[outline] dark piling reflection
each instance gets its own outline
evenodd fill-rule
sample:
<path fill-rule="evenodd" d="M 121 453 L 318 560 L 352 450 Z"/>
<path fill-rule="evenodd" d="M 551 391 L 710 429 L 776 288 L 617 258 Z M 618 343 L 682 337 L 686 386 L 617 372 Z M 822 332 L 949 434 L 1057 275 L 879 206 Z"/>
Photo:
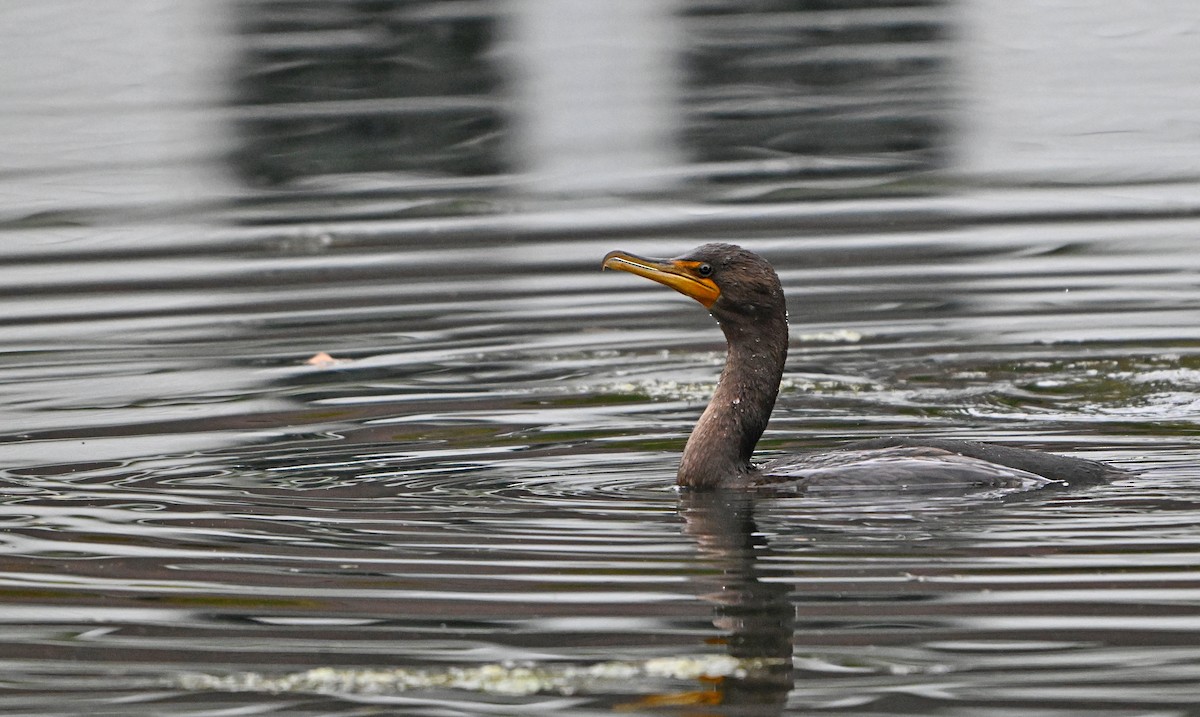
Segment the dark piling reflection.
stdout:
<path fill-rule="evenodd" d="M 793 683 L 792 659 L 795 611 L 789 596 L 790 588 L 786 584 L 766 582 L 758 559 L 771 549 L 754 522 L 754 503 L 751 496 L 728 492 L 686 493 L 681 497 L 680 512 L 685 522 L 685 529 L 714 570 L 700 579 L 705 589 L 702 597 L 714 605 L 714 625 L 725 632 L 724 640 L 730 655 L 752 666 L 743 673 L 725 678 L 717 685 L 717 700 L 724 705 L 771 705 L 782 710 Z"/>

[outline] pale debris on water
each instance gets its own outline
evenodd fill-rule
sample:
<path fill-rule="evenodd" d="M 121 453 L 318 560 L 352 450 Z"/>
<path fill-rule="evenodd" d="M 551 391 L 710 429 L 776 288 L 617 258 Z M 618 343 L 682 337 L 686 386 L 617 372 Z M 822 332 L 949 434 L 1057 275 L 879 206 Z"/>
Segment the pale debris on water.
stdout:
<path fill-rule="evenodd" d="M 837 329 L 837 330 L 803 333 L 798 336 L 799 340 L 806 342 L 849 343 L 859 343 L 864 337 L 863 333 L 847 329 Z"/>
<path fill-rule="evenodd" d="M 665 380 L 647 379 L 638 381 L 629 381 L 602 387 L 601 390 L 608 393 L 643 395 L 650 398 L 659 399 L 684 400 L 699 400 L 708 398 L 715 387 L 715 383 L 705 382 L 680 382 L 673 380 Z"/>
<path fill-rule="evenodd" d="M 441 669 L 350 669 L 323 667 L 302 672 L 279 675 L 246 672 L 227 675 L 185 674 L 174 681 L 174 686 L 194 691 L 209 690 L 232 692 L 353 694 L 379 695 L 426 689 L 455 689 L 496 695 L 521 696 L 542 693 L 573 694 L 577 692 L 602 689 L 604 683 L 615 683 L 627 690 L 629 680 L 638 678 L 687 679 L 738 677 L 782 664 L 778 659 L 739 659 L 723 655 L 656 658 L 644 661 L 613 661 L 585 665 L 531 665 L 489 664 L 472 667 L 452 667 Z"/>
<path fill-rule="evenodd" d="M 319 352 L 303 362 L 307 365 L 319 368 L 329 368 L 340 365 L 351 363 L 350 359 L 335 358 L 326 352 Z"/>
<path fill-rule="evenodd" d="M 696 401 L 708 401 L 717 386 L 716 382 L 682 382 L 671 380 L 646 379 L 638 381 L 630 381 L 598 387 L 587 387 L 587 391 L 623 395 L 638 395 L 654 399 Z M 860 391 L 864 386 L 871 387 L 870 383 L 865 380 L 839 376 L 824 380 L 785 377 L 781 380 L 779 389 L 781 393 L 798 392 L 849 390 Z"/>

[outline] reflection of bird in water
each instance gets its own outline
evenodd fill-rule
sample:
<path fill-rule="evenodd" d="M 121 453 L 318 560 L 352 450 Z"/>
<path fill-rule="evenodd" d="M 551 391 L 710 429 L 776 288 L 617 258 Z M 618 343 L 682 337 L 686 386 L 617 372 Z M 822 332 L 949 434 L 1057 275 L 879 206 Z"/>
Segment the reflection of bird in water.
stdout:
<path fill-rule="evenodd" d="M 776 399 L 788 348 L 787 310 L 781 285 L 773 268 L 760 256 L 732 244 L 706 244 L 676 259 L 649 259 L 614 250 L 606 256 L 602 266 L 648 277 L 699 301 L 717 320 L 728 342 L 728 356 L 713 397 L 692 432 L 683 453 L 677 479 L 679 485 L 699 489 L 751 487 L 784 484 L 808 489 L 891 488 L 953 489 L 960 487 L 1029 488 L 1053 482 L 1075 483 L 1100 481 L 1123 473 L 1099 462 L 970 441 L 905 438 L 884 438 L 853 443 L 828 453 L 790 456 L 758 466 L 751 464 L 751 455 L 766 426 Z"/>
<path fill-rule="evenodd" d="M 701 552 L 718 571 L 712 593 L 703 597 L 715 604 L 714 625 L 726 632 L 727 654 L 748 664 L 759 663 L 759 667 L 733 678 L 726 678 L 720 686 L 722 704 L 754 704 L 783 706 L 793 685 L 793 645 L 795 610 L 790 600 L 790 584 L 760 581 L 761 569 L 756 560 L 770 547 L 754 523 L 752 503 L 747 495 L 727 492 L 706 492 L 683 495 L 681 505 L 687 533 L 696 541 Z"/>
<path fill-rule="evenodd" d="M 765 537 L 757 529 L 753 515 L 753 496 L 745 492 L 709 491 L 682 494 L 680 508 L 687 534 L 694 539 L 707 569 L 694 577 L 703 590 L 702 599 L 714 606 L 713 624 L 720 632 L 726 654 L 738 661 L 739 669 L 719 679 L 709 679 L 702 690 L 652 695 L 625 706 L 632 709 L 718 705 L 725 707 L 754 705 L 753 711 L 745 714 L 764 715 L 782 714 L 794 682 L 793 653 L 795 610 L 790 599 L 790 584 L 762 581 L 758 558 L 769 550 Z"/>

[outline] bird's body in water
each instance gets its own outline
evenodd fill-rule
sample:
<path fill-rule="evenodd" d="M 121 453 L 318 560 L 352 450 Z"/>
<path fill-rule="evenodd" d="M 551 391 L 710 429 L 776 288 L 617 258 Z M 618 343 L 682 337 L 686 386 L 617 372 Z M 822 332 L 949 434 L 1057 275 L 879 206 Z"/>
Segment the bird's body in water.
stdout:
<path fill-rule="evenodd" d="M 1101 481 L 1123 473 L 1103 463 L 1028 450 L 968 441 L 888 437 L 853 443 L 831 452 L 784 457 L 756 467 L 750 459 L 769 419 L 778 393 L 788 349 L 787 309 L 781 284 L 773 268 L 759 256 L 736 245 L 707 244 L 675 259 L 650 259 L 618 251 L 607 254 L 603 267 L 630 272 L 660 282 L 700 302 L 718 322 L 728 343 L 728 354 L 713 397 L 694 428 L 683 453 L 677 477 L 679 486 L 698 489 L 737 488 L 789 485 L 809 490 L 867 488 L 941 489 L 972 488 L 1031 488 L 1055 482 L 1071 484 Z"/>

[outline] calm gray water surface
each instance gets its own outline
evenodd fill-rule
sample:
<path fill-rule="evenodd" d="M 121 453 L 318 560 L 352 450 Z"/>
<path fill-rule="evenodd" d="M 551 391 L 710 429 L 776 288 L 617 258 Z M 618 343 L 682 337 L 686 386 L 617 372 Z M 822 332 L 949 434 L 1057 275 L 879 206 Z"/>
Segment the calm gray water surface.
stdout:
<path fill-rule="evenodd" d="M 711 703 L 776 705 L 772 710 L 958 714 L 965 709 L 1002 709 L 1008 714 L 1187 714 L 1199 698 L 1200 496 L 1194 446 L 1200 391 L 1194 235 L 1200 223 L 1189 215 L 1123 218 L 984 216 L 977 203 L 906 201 L 717 210 L 698 220 L 685 208 L 658 207 L 628 227 L 603 229 L 604 213 L 365 223 L 241 230 L 134 225 L 107 233 L 88 228 L 12 230 L 4 307 L 3 557 L 0 581 L 5 709 L 12 712 L 357 714 L 378 703 L 413 713 L 656 711 Z M 670 291 L 598 269 L 606 249 L 676 252 L 703 238 L 741 239 L 776 262 L 790 297 L 794 347 L 765 452 L 826 447 L 844 438 L 894 432 L 975 437 L 1087 455 L 1143 471 L 1107 486 L 1013 497 L 770 497 L 746 501 L 679 496 L 671 487 L 676 456 L 720 369 L 720 334 L 702 310 Z M 766 217 L 744 238 L 738 213 Z M 315 367 L 304 361 L 324 350 L 343 362 Z M 457 239 L 430 245 L 438 231 Z"/>
<path fill-rule="evenodd" d="M 893 45 L 880 43 L 860 13 L 770 18 L 693 15 L 681 36 L 698 77 L 736 76 L 717 89 L 691 87 L 689 137 L 719 137 L 674 175 L 695 183 L 624 197 L 531 195 L 495 147 L 506 99 L 481 50 L 453 69 L 468 100 L 431 104 L 445 124 L 337 126 L 346 116 L 426 111 L 400 103 L 287 96 L 282 110 L 257 95 L 263 78 L 281 75 L 298 94 L 336 89 L 336 63 L 281 57 L 310 37 L 253 3 L 224 38 L 243 52 L 233 99 L 91 95 L 87 78 L 22 76 L 6 132 L 24 165 L 0 170 L 0 713 L 93 715 L 644 714 L 1200 715 L 1200 292 L 1200 191 L 1193 180 L 993 183 L 939 172 L 946 128 L 927 121 L 944 97 L 942 5 L 916 3 L 883 17 Z M 1111 484 L 1010 495 L 699 496 L 672 489 L 677 454 L 712 388 L 722 360 L 720 331 L 695 303 L 654 284 L 598 268 L 611 248 L 669 256 L 706 240 L 737 241 L 766 255 L 778 269 L 789 297 L 793 341 L 783 388 L 762 456 L 888 433 L 978 438 L 1112 461 L 1132 474 Z M 791 101 L 807 100 L 845 57 L 885 57 L 876 76 L 835 89 L 803 137 L 779 134 L 779 105 L 741 95 L 736 58 L 765 28 L 772 37 L 753 67 L 806 68 L 818 77 Z M 455 47 L 487 46 L 475 4 L 417 3 L 413 23 L 450 18 Z M 423 132 L 442 174 L 386 165 L 374 140 Z M 121 127 L 166 113 L 157 153 L 113 143 Z M 237 180 L 200 181 L 229 146 L 196 138 L 231 121 Z M 796 162 L 735 157 L 759 132 L 787 142 Z M 83 34 L 70 16 L 30 9 L 13 27 L 55 21 Z M 362 42 L 349 30 L 313 33 L 324 50 Z M 337 23 L 348 4 L 323 4 L 301 20 Z M 71 119 L 89 129 L 58 136 L 37 124 Z M 407 67 L 440 67 L 437 53 L 419 46 Z M 729 107 L 756 108 L 731 129 Z M 194 29 L 205 11 L 182 2 Z M 342 161 L 376 174 L 347 177 Z M 795 48 L 796 27 L 818 27 Z"/>

